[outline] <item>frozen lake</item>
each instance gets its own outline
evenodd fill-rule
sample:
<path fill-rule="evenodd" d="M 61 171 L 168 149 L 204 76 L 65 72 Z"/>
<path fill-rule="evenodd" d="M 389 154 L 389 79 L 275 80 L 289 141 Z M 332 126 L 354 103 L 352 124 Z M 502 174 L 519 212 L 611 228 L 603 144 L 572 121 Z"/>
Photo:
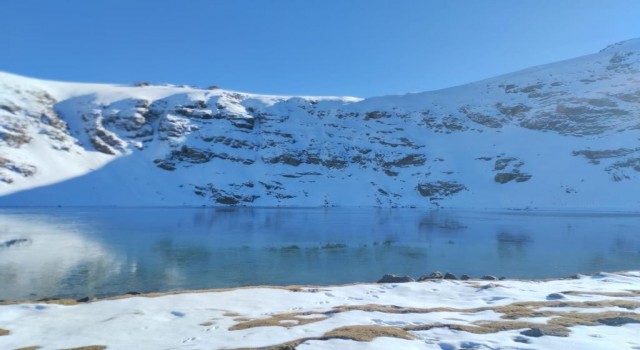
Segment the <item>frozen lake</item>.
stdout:
<path fill-rule="evenodd" d="M 436 270 L 478 277 L 485 274 L 515 278 L 540 278 L 565 277 L 573 274 L 636 269 L 640 268 L 640 214 L 620 214 L 533 212 L 428 211 L 417 209 L 261 208 L 0 208 L 0 299 L 9 300 L 63 297 L 106 296 L 134 291 L 144 292 L 231 287 L 252 285 L 335 284 L 377 281 L 384 273 L 407 274 L 415 278 Z"/>

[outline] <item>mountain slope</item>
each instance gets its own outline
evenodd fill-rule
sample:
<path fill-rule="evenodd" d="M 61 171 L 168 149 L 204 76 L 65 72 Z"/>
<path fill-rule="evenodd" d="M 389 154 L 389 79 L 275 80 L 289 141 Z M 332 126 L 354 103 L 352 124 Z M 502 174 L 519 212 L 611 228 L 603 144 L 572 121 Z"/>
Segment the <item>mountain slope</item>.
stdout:
<path fill-rule="evenodd" d="M 221 90 L 171 86 L 122 86 L 49 82 L 0 73 L 0 205 L 212 205 L 307 206 L 338 205 L 485 208 L 551 208 L 640 210 L 638 183 L 640 167 L 640 38 L 611 46 L 595 54 L 438 91 L 363 99 L 344 97 L 294 97 L 257 95 Z"/>

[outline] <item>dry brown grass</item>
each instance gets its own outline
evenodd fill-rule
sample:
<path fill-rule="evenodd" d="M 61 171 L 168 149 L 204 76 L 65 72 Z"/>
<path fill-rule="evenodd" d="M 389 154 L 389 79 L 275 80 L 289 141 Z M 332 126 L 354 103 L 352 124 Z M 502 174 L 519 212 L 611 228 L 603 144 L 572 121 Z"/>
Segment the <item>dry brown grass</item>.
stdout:
<path fill-rule="evenodd" d="M 70 305 L 75 305 L 79 303 L 75 300 L 71 299 L 48 299 L 48 300 L 26 301 L 5 301 L 7 300 L 0 301 L 0 305 L 6 305 L 27 304 L 47 304 Z"/>
<path fill-rule="evenodd" d="M 14 350 L 37 350 L 41 348 L 41 346 L 27 346 L 29 347 L 24 347 L 16 349 Z"/>
<path fill-rule="evenodd" d="M 263 327 L 274 326 L 290 328 L 290 327 L 308 324 L 324 320 L 328 317 L 318 314 L 318 317 L 310 318 L 297 317 L 302 316 L 315 315 L 308 313 L 285 313 L 271 316 L 270 318 L 262 319 L 255 319 L 239 323 L 229 328 L 230 331 L 239 330 L 257 327 Z"/>
<path fill-rule="evenodd" d="M 208 327 L 213 325 L 213 322 L 209 321 L 205 321 L 207 322 L 203 322 L 198 325 L 205 327 Z"/>
<path fill-rule="evenodd" d="M 368 342 L 380 337 L 389 337 L 410 340 L 416 338 L 402 328 L 389 327 L 370 325 L 355 325 L 353 326 L 347 326 L 338 328 L 326 333 L 318 339 L 322 340 L 335 339 L 347 339 L 362 342 Z"/>
<path fill-rule="evenodd" d="M 0 336 L 5 336 L 10 334 L 10 331 L 9 330 L 1 329 L 0 330 Z"/>
<path fill-rule="evenodd" d="M 615 297 L 640 297 L 640 290 L 629 290 L 625 292 L 609 292 L 587 291 L 565 291 L 561 294 L 581 296 L 590 295 L 602 296 Z"/>
<path fill-rule="evenodd" d="M 347 326 L 338 328 L 326 333 L 319 337 L 310 337 L 293 340 L 285 343 L 259 348 L 239 348 L 233 350 L 294 350 L 299 345 L 307 341 L 313 340 L 324 341 L 334 339 L 345 339 L 363 342 L 368 342 L 380 337 L 390 337 L 410 340 L 416 338 L 406 331 L 400 328 L 369 325 L 356 325 L 354 326 Z"/>
<path fill-rule="evenodd" d="M 367 326 L 356 325 L 341 327 L 327 333 L 320 337 L 301 338 L 285 343 L 262 348 L 268 350 L 285 350 L 294 349 L 302 343 L 311 340 L 348 339 L 356 341 L 370 341 L 378 337 L 393 337 L 403 339 L 412 339 L 411 331 L 422 331 L 438 328 L 443 328 L 477 334 L 490 334 L 510 330 L 533 329 L 539 330 L 543 335 L 565 337 L 569 335 L 571 326 L 582 326 L 615 325 L 633 322 L 640 322 L 640 314 L 628 311 L 620 312 L 613 311 L 581 313 L 577 311 L 563 311 L 563 307 L 582 308 L 588 309 L 610 307 L 618 307 L 628 310 L 640 309 L 640 301 L 611 299 L 610 300 L 588 301 L 524 301 L 501 306 L 460 309 L 446 307 L 426 308 L 416 308 L 374 304 L 341 306 L 324 313 L 289 313 L 274 315 L 267 319 L 247 321 L 231 327 L 230 330 L 235 330 L 267 326 L 293 327 L 323 320 L 333 314 L 352 311 L 377 312 L 393 314 L 420 313 L 455 312 L 471 314 L 486 311 L 492 311 L 501 314 L 502 321 L 477 321 L 466 324 L 446 323 L 438 323 L 397 327 Z M 548 318 L 540 322 L 518 321 L 519 318 Z M 301 315 L 317 315 L 319 318 L 300 318 Z M 545 310 L 540 308 L 553 308 Z"/>
<path fill-rule="evenodd" d="M 558 325 L 549 325 L 541 323 L 514 321 L 481 321 L 469 325 L 457 324 L 438 323 L 403 327 L 402 329 L 406 331 L 424 331 L 436 328 L 447 328 L 453 330 L 462 331 L 475 334 L 488 334 L 511 330 L 533 328 L 543 329 L 549 333 L 555 334 L 559 336 L 566 336 L 569 334 L 569 330 L 565 327 Z"/>
<path fill-rule="evenodd" d="M 548 317 L 555 317 L 550 324 L 567 326 L 576 325 L 592 325 L 596 321 L 587 321 L 593 317 L 593 320 L 607 316 L 610 313 L 590 313 L 584 314 L 576 312 L 562 312 L 562 307 L 591 308 L 618 307 L 631 310 L 640 308 L 640 302 L 627 300 L 601 300 L 599 301 L 538 301 L 516 302 L 508 305 L 489 307 L 482 307 L 462 309 L 445 307 L 426 308 L 401 307 L 393 305 L 380 305 L 374 304 L 339 306 L 325 313 L 288 313 L 273 315 L 269 318 L 245 321 L 232 326 L 229 330 L 238 330 L 256 327 L 277 326 L 290 328 L 296 326 L 321 321 L 334 314 L 352 311 L 377 312 L 393 314 L 419 314 L 445 312 L 468 313 L 475 313 L 487 311 L 492 311 L 501 314 L 501 318 L 508 320 L 517 320 L 523 318 Z M 520 328 L 544 328 L 546 324 L 530 323 L 521 323 L 521 327 L 516 327 L 519 322 L 498 321 L 490 323 L 476 324 L 467 330 L 473 333 L 492 333 L 500 330 Z M 421 326 L 430 328 L 439 327 L 445 327 L 467 331 L 464 327 L 454 324 L 438 324 Z M 623 315 L 638 315 L 634 313 L 620 313 L 614 312 L 610 314 Z M 558 310 L 538 310 L 543 307 L 558 308 Z M 317 315 L 317 318 L 298 318 L 302 316 Z M 557 333 L 564 333 L 560 329 Z"/>
<path fill-rule="evenodd" d="M 85 346 L 72 348 L 60 349 L 63 350 L 102 350 L 107 349 L 107 346 L 101 345 L 91 345 L 89 346 Z"/>

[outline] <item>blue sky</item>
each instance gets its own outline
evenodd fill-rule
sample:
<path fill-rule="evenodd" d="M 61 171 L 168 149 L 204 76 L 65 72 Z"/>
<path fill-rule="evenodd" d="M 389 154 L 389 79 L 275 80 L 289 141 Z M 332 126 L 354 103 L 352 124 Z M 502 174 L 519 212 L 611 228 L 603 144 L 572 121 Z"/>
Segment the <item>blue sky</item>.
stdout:
<path fill-rule="evenodd" d="M 208 86 L 214 84 L 227 89 L 276 94 L 372 96 L 430 90 L 452 86 L 532 66 L 596 52 L 611 43 L 640 36 L 640 0 L 618 0 L 538 0 L 438 1 L 416 0 L 391 1 L 373 0 L 114 0 L 3 0 L 0 6 L 0 45 L 0 70 L 40 78 L 71 81 L 129 83 L 140 81 Z"/>

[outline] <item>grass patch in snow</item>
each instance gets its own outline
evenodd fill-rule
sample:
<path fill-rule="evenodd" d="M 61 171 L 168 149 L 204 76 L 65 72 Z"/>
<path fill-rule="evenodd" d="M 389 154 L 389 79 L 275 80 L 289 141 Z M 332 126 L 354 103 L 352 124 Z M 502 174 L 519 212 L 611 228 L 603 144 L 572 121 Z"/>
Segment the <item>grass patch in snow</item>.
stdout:
<path fill-rule="evenodd" d="M 561 294 L 580 296 L 591 295 L 601 296 L 616 297 L 640 297 L 640 290 L 629 290 L 625 292 L 609 292 L 587 291 L 565 291 Z"/>
<path fill-rule="evenodd" d="M 285 313 L 271 316 L 270 318 L 264 319 L 257 319 L 245 321 L 232 326 L 229 329 L 230 331 L 239 330 L 257 327 L 261 327 L 276 326 L 290 328 L 288 327 L 304 325 L 324 320 L 328 317 L 318 314 L 318 317 L 313 318 L 299 317 L 297 316 L 307 316 L 311 313 L 304 313 L 300 314 L 292 313 Z"/>
<path fill-rule="evenodd" d="M 299 339 L 289 342 L 264 348 L 265 349 L 292 349 L 304 342 L 310 340 L 347 339 L 358 341 L 370 341 L 375 338 L 386 336 L 405 339 L 412 339 L 410 332 L 425 331 L 437 328 L 444 328 L 476 334 L 489 334 L 514 330 L 525 330 L 531 334 L 562 337 L 567 337 L 571 333 L 570 326 L 619 326 L 630 323 L 640 323 L 640 314 L 629 311 L 619 312 L 615 311 L 595 312 L 563 311 L 564 307 L 585 309 L 617 307 L 629 310 L 640 309 L 640 302 L 631 300 L 599 300 L 597 301 L 525 301 L 499 306 L 462 309 L 446 307 L 424 308 L 401 307 L 393 305 L 381 305 L 373 304 L 340 306 L 324 313 L 288 313 L 273 315 L 267 319 L 253 320 L 236 324 L 228 329 L 232 331 L 257 327 L 274 326 L 291 328 L 301 325 L 325 320 L 335 314 L 353 311 L 375 312 L 391 314 L 421 314 L 445 312 L 468 314 L 491 311 L 501 314 L 503 320 L 467 322 L 469 324 L 451 323 L 436 323 L 395 327 L 391 326 L 376 326 L 350 325 L 338 328 L 319 337 Z M 540 318 L 542 322 L 520 321 L 525 318 Z M 540 308 L 557 308 L 557 310 L 540 310 Z M 316 314 L 318 318 L 307 318 Z"/>
<path fill-rule="evenodd" d="M 411 340 L 416 338 L 406 331 L 400 328 L 371 325 L 356 325 L 340 327 L 326 333 L 319 337 L 312 337 L 302 338 L 280 344 L 265 347 L 255 348 L 243 348 L 234 350 L 294 350 L 299 345 L 307 341 L 314 340 L 323 341 L 335 339 L 341 339 L 352 340 L 360 342 L 369 342 L 379 337 L 387 337 Z"/>
<path fill-rule="evenodd" d="M 352 326 L 346 326 L 335 329 L 325 334 L 320 338 L 321 340 L 336 339 L 346 339 L 364 342 L 368 342 L 380 337 L 388 337 L 411 340 L 415 337 L 403 329 L 399 328 L 370 325 L 356 325 Z"/>

